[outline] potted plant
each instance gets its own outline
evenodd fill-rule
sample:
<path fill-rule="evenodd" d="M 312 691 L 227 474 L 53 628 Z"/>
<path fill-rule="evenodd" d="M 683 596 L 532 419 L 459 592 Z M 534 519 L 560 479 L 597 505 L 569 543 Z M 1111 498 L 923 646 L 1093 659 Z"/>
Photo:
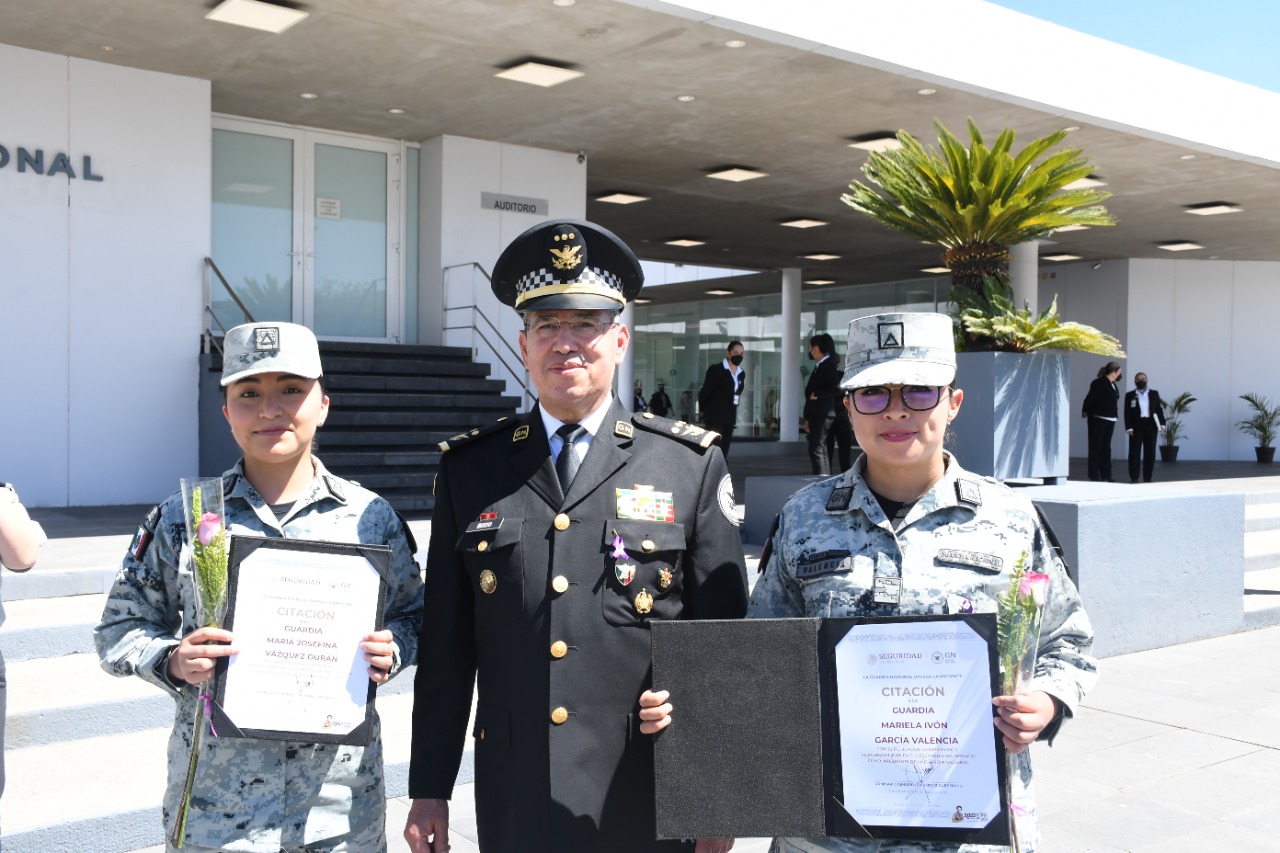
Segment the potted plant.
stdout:
<path fill-rule="evenodd" d="M 1248 403 L 1253 412 L 1252 416 L 1245 420 L 1238 422 L 1237 427 L 1244 433 L 1254 438 L 1257 442 L 1255 449 L 1256 458 L 1259 463 L 1271 463 L 1274 458 L 1275 449 L 1273 444 L 1280 426 L 1280 405 L 1273 405 L 1269 398 L 1253 393 L 1248 393 L 1239 397 Z"/>
<path fill-rule="evenodd" d="M 1067 225 L 1101 226 L 1115 224 L 1101 204 L 1110 194 L 1093 189 L 1070 189 L 1069 184 L 1088 175 L 1092 167 L 1079 148 L 1052 149 L 1065 138 L 1065 130 L 1050 134 L 1013 153 L 1014 130 L 1004 129 L 989 149 L 977 125 L 970 120 L 968 147 L 935 119 L 940 151 L 927 148 L 904 130 L 897 134 L 900 148 L 870 154 L 861 171 L 881 192 L 855 179 L 843 202 L 884 224 L 944 248 L 943 263 L 950 270 L 952 285 L 949 297 L 957 334 L 959 384 L 975 392 L 955 430 L 958 452 L 968 469 L 1006 479 L 1038 476 L 1051 481 L 1067 475 L 1069 419 L 1067 351 L 1078 350 L 1122 358 L 1121 342 L 1093 327 L 1064 321 L 1058 316 L 1056 297 L 1048 309 L 1033 315 L 1027 306 L 1015 306 L 1008 270 L 1010 245 L 1045 237 Z M 990 411 L 974 411 L 979 404 Z"/>
<path fill-rule="evenodd" d="M 1168 404 L 1165 414 L 1165 427 L 1162 442 L 1159 447 L 1162 462 L 1176 463 L 1179 449 L 1178 440 L 1184 436 L 1182 418 L 1188 413 L 1192 403 L 1197 402 L 1197 398 L 1189 392 L 1183 392 L 1178 395 Z"/>

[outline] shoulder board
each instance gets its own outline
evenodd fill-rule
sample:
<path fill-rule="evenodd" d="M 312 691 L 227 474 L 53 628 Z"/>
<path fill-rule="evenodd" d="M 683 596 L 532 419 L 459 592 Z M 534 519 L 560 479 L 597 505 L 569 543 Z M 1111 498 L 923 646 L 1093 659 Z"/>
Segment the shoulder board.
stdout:
<path fill-rule="evenodd" d="M 514 426 L 518 423 L 518 419 L 513 417 L 505 416 L 495 422 L 452 437 L 438 444 L 438 449 L 442 452 L 447 452 L 475 439 L 496 433 Z"/>
<path fill-rule="evenodd" d="M 419 549 L 413 533 L 408 523 L 404 517 L 398 510 L 394 512 L 401 525 L 406 538 L 409 549 L 410 556 L 414 557 Z"/>
<path fill-rule="evenodd" d="M 141 561 L 155 534 L 161 515 L 161 505 L 156 505 L 148 514 L 144 520 L 139 526 L 129 546 L 129 553 L 136 560 Z"/>
<path fill-rule="evenodd" d="M 632 416 L 634 424 L 648 431 L 664 435 L 704 449 L 709 447 L 719 439 L 719 433 L 707 430 L 699 426 L 646 413 L 637 413 Z"/>

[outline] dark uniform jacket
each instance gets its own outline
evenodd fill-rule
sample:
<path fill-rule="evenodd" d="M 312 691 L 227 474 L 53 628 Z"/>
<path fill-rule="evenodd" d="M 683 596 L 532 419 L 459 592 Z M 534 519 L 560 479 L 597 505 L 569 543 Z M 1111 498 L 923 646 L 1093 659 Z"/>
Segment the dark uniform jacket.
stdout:
<path fill-rule="evenodd" d="M 746 369 L 738 371 L 736 383 L 733 373 L 726 369 L 722 360 L 708 366 L 698 399 L 704 423 L 723 425 L 733 425 L 737 419 L 737 405 L 734 401 L 734 397 L 741 394 L 745 386 Z"/>
<path fill-rule="evenodd" d="M 478 688 L 475 728 L 475 798 L 480 848 L 487 852 L 594 853 L 656 850 L 652 738 L 639 733 L 638 696 L 651 685 L 649 620 L 742 617 L 748 595 L 739 530 L 729 517 L 734 499 L 723 456 L 709 445 L 715 434 L 651 415 L 632 415 L 614 400 L 568 492 L 562 497 L 539 410 L 468 438 L 441 458 L 427 569 L 426 605 L 416 686 L 409 794 L 414 798 L 448 798 L 459 767 L 475 677 Z M 619 491 L 640 487 L 671 495 L 669 520 L 619 519 Z M 627 558 L 613 558 L 615 536 L 621 536 Z M 665 516 L 667 503 L 655 500 L 656 514 Z M 653 600 L 646 614 L 636 598 Z"/>
<path fill-rule="evenodd" d="M 815 366 L 806 383 L 803 416 L 809 421 L 812 429 L 814 424 L 824 419 L 834 411 L 836 399 L 841 392 L 839 385 L 841 377 L 837 359 L 833 356 L 829 356 Z M 809 399 L 816 394 L 817 399 Z"/>
<path fill-rule="evenodd" d="M 1082 406 L 1082 414 L 1085 418 L 1089 416 L 1118 418 L 1118 408 L 1119 392 L 1114 383 L 1105 376 L 1094 378 Z"/>
<path fill-rule="evenodd" d="M 1131 390 L 1125 394 L 1124 407 L 1125 430 L 1135 430 L 1139 425 L 1141 418 L 1141 411 L 1136 390 Z M 1165 418 L 1163 404 L 1158 391 L 1152 389 L 1148 389 L 1149 414 L 1158 426 L 1163 426 Z"/>

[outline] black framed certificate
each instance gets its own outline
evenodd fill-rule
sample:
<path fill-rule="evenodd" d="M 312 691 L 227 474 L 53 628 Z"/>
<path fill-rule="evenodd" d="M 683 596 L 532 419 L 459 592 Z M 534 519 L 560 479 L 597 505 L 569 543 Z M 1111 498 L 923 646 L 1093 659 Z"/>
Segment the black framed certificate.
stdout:
<path fill-rule="evenodd" d="M 380 545 L 344 544 L 293 539 L 232 536 L 228 564 L 228 604 L 224 627 L 234 634 L 238 654 L 218 661 L 211 720 L 218 735 L 322 743 L 367 744 L 370 737 L 375 688 L 359 645 L 364 634 L 382 629 L 391 560 L 391 549 Z"/>
<path fill-rule="evenodd" d="M 790 836 L 867 838 L 985 844 L 1008 844 L 1005 755 L 991 700 L 999 688 L 995 614 L 969 615 L 725 621 L 654 622 L 651 626 L 655 689 L 670 690 L 674 707 L 672 725 L 654 738 L 658 838 Z"/>

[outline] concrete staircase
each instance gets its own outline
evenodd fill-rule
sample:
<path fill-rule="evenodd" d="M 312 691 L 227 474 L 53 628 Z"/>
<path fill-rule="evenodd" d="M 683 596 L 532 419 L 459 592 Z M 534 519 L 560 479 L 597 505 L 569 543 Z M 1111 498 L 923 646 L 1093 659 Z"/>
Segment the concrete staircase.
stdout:
<path fill-rule="evenodd" d="M 1257 628 L 1280 624 L 1280 485 L 1273 491 L 1261 490 L 1246 492 L 1245 543 L 1244 547 L 1245 565 L 1244 624 L 1246 628 Z"/>
<path fill-rule="evenodd" d="M 136 678 L 114 678 L 100 669 L 90 636 L 131 535 L 49 540 L 38 565 L 27 574 L 4 573 L 2 587 L 7 619 L 0 631 L 8 675 L 8 717 L 5 749 L 7 787 L 0 805 L 5 853 L 44 853 L 88 850 L 105 853 L 153 848 L 164 843 L 159 804 L 165 779 L 167 738 L 173 721 L 173 702 L 167 695 Z M 410 668 L 379 690 L 378 706 L 383 722 L 388 798 L 403 797 L 407 790 L 414 669 Z M 425 554 L 430 522 L 415 521 L 412 525 Z M 458 784 L 471 781 L 471 753 L 468 749 Z M 392 826 L 389 834 L 398 837 L 400 826 Z"/>

